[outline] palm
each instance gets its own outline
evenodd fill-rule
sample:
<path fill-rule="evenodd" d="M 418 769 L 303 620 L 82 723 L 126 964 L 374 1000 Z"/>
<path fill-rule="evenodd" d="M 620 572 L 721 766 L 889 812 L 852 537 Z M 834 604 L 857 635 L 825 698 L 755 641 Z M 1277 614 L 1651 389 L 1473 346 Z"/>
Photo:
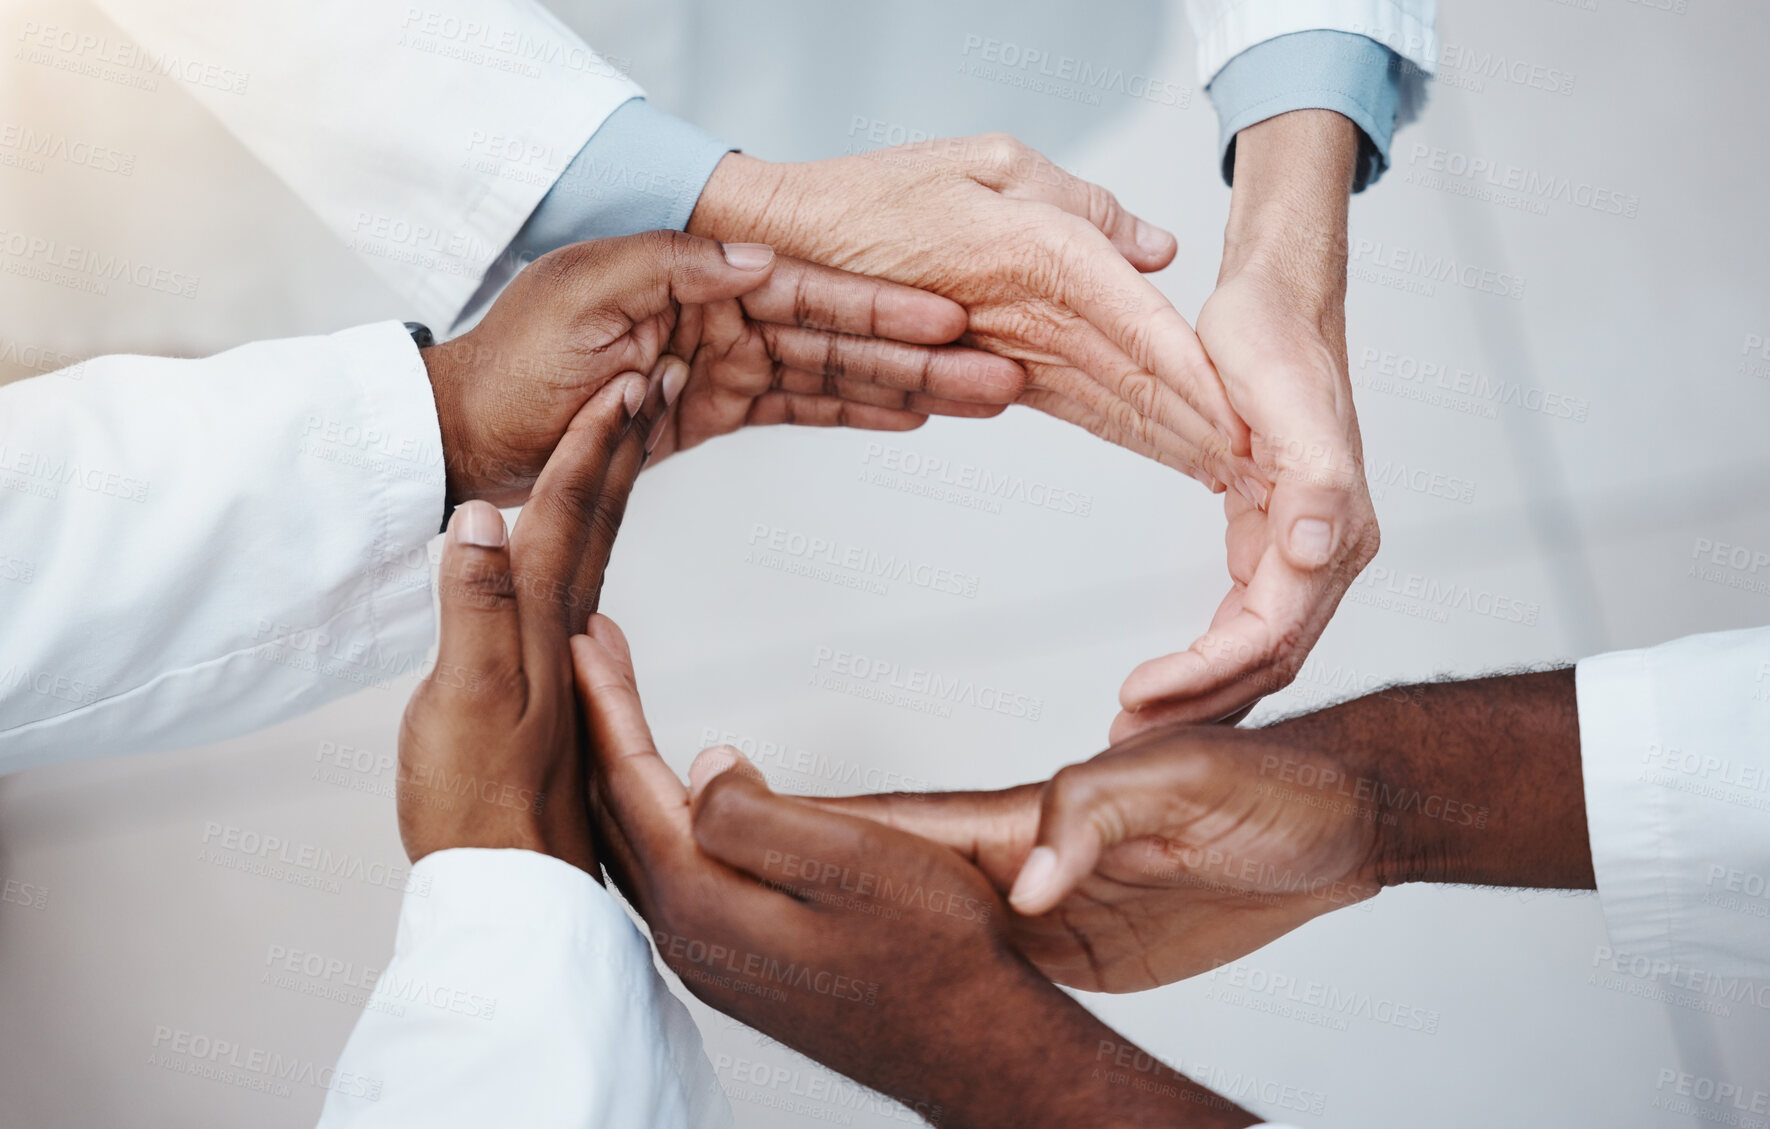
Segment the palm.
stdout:
<path fill-rule="evenodd" d="M 1237 411 L 1250 427 L 1252 452 L 1261 480 L 1274 484 L 1268 495 L 1231 492 L 1225 499 L 1227 564 L 1231 585 L 1206 632 L 1186 651 L 1147 661 L 1129 676 L 1120 696 L 1127 709 L 1114 721 L 1113 741 L 1176 722 L 1213 721 L 1236 714 L 1291 682 L 1356 576 L 1375 555 L 1380 537 L 1364 477 L 1362 449 L 1346 366 L 1342 317 L 1309 318 L 1292 309 L 1280 285 L 1248 271 L 1222 282 L 1199 313 L 1199 333 Z M 1302 516 L 1332 515 L 1340 536 L 1326 564 L 1305 567 L 1284 550 L 1293 522 Z"/>

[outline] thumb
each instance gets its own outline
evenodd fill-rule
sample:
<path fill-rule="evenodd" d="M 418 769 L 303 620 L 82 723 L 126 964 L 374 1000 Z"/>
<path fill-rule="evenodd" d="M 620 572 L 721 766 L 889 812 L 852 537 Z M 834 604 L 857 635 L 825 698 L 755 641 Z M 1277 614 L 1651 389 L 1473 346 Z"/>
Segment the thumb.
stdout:
<path fill-rule="evenodd" d="M 572 300 L 588 310 L 615 305 L 633 324 L 668 310 L 672 304 L 697 304 L 743 296 L 763 285 L 773 274 L 776 256 L 767 244 L 743 243 L 724 244 L 678 231 L 653 231 L 630 236 L 579 243 L 555 253 L 570 256 L 553 274 L 563 280 Z"/>
<path fill-rule="evenodd" d="M 1272 491 L 1268 507 L 1268 521 L 1284 559 L 1294 568 L 1308 573 L 1322 569 L 1338 558 L 1358 508 L 1358 487 L 1352 483 L 1309 482 L 1281 472 Z"/>
<path fill-rule="evenodd" d="M 1118 791 L 1109 785 L 1110 776 L 1090 762 L 1061 769 L 1044 787 L 1036 841 L 1020 870 L 1008 897 L 1013 909 L 1024 916 L 1036 916 L 1050 911 L 1066 898 L 1082 880 L 1094 872 L 1104 849 L 1140 834 L 1120 806 Z"/>
<path fill-rule="evenodd" d="M 499 674 L 513 674 L 523 669 L 521 635 L 505 522 L 496 507 L 482 500 L 471 500 L 458 507 L 451 517 L 445 539 L 438 580 L 440 615 L 438 654 L 433 676 L 449 686 L 474 685 Z"/>

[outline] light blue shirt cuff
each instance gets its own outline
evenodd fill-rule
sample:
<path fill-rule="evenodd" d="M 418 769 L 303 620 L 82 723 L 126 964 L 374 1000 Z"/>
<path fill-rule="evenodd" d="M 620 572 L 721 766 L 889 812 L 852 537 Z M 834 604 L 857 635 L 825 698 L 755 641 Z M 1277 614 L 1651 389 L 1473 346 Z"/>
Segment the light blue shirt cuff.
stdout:
<path fill-rule="evenodd" d="M 511 244 L 509 254 L 521 263 L 573 242 L 660 229 L 684 230 L 700 195 L 718 163 L 732 147 L 684 121 L 650 105 L 644 98 L 634 97 L 613 112 L 567 166 Z"/>
<path fill-rule="evenodd" d="M 1387 167 L 1400 102 L 1404 63 L 1400 56 L 1370 37 L 1338 31 L 1316 30 L 1281 36 L 1258 44 L 1235 56 L 1220 70 L 1207 88 L 1220 119 L 1219 153 L 1225 183 L 1232 183 L 1235 139 L 1238 131 L 1288 111 L 1311 108 L 1334 110 L 1352 120 L 1363 131 L 1353 189 L 1356 193 L 1377 180 Z"/>

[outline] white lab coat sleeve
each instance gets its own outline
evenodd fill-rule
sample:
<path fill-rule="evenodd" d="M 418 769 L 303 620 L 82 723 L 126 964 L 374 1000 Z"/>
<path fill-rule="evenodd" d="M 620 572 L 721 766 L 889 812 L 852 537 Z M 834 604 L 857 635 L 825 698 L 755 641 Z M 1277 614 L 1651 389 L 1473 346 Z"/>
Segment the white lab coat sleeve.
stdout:
<path fill-rule="evenodd" d="M 428 543 L 441 525 L 445 490 L 438 420 L 424 364 L 404 327 L 391 321 L 325 336 L 250 344 L 204 360 L 111 355 L 0 388 L 0 772 L 51 762 L 190 745 L 246 732 L 423 667 L 433 634 Z"/>
<path fill-rule="evenodd" d="M 1770 977 L 1770 627 L 1688 637 L 1656 647 L 1601 655 L 1578 663 L 1576 678 L 1582 762 L 1591 847 L 1597 886 L 1612 948 L 1628 958 L 1645 960 L 1686 977 Z"/>
<path fill-rule="evenodd" d="M 1362 35 L 1383 44 L 1413 65 L 1403 68 L 1396 127 L 1410 123 L 1424 105 L 1430 76 L 1435 73 L 1440 48 L 1435 31 L 1437 0 L 1185 0 L 1186 13 L 1195 39 L 1198 81 L 1206 86 L 1231 59 L 1257 44 L 1288 34 L 1316 30 L 1330 30 Z"/>
<path fill-rule="evenodd" d="M 525 1129 L 717 1129 L 731 1124 L 731 1114 L 692 1019 L 655 970 L 651 948 L 611 895 L 585 872 L 551 857 L 523 850 L 460 848 L 431 854 L 414 865 L 401 913 L 393 959 L 380 977 L 339 1061 L 319 1123 L 322 1129 L 456 1129 L 521 1126 Z"/>
<path fill-rule="evenodd" d="M 97 5 L 140 45 L 153 69 L 175 75 L 208 110 L 412 306 L 412 317 L 443 329 L 453 326 L 484 281 L 495 283 L 515 268 L 502 254 L 561 173 L 609 114 L 642 91 L 534 0 L 301 0 L 96 0 Z"/>

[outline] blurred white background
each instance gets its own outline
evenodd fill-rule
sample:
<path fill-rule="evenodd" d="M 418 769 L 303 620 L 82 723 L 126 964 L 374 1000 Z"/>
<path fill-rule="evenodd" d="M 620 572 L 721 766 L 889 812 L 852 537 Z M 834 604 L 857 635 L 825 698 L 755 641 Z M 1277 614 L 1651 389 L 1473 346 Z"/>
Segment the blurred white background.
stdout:
<path fill-rule="evenodd" d="M 1770 8 L 1743 0 L 1444 0 L 1439 23 L 1448 61 L 1422 121 L 1397 135 L 1391 171 L 1352 205 L 1351 362 L 1384 544 L 1294 686 L 1261 707 L 1268 717 L 1397 680 L 1516 667 L 1770 620 L 1770 569 L 1707 564 L 1713 543 L 1770 553 L 1770 224 L 1767 220 Z M 739 739 L 784 791 L 991 787 L 1037 778 L 1099 749 L 1124 675 L 1141 659 L 1186 646 L 1225 589 L 1219 506 L 1193 482 L 1018 408 L 985 424 L 937 421 L 906 437 L 770 430 L 727 438 L 647 473 L 630 508 L 604 602 L 630 634 L 654 728 L 679 769 L 706 743 Z M 325 1095 L 313 1085 L 270 1096 L 169 1072 L 149 1062 L 162 1026 L 329 1065 L 358 1012 L 321 994 L 386 963 L 399 893 L 357 881 L 331 891 L 294 887 L 199 860 L 212 821 L 383 862 L 402 861 L 383 757 L 391 755 L 408 681 L 235 742 L 155 756 L 44 769 L 0 780 L 0 876 L 47 890 L 41 909 L 0 904 L 0 1123 L 10 1126 L 311 1124 Z M 1658 1081 L 1726 1045 L 1719 1079 L 1770 1090 L 1770 1009 L 1709 1001 L 1598 967 L 1603 922 L 1591 897 L 1408 887 L 1310 925 L 1227 972 L 1137 996 L 1083 998 L 1149 1049 L 1273 1118 L 1320 1126 L 1690 1126 Z M 1215 115 L 1196 85 L 1185 22 L 1163 3 L 856 3 L 560 0 L 552 7 L 670 108 L 764 158 L 811 159 L 918 136 L 1009 130 L 1180 236 L 1181 256 L 1156 282 L 1191 317 L 1214 281 L 1228 195 L 1214 164 Z M 133 155 L 129 176 L 0 150 L 0 228 L 108 247 L 202 279 L 196 301 L 116 285 L 103 297 L 0 272 L 0 380 L 111 351 L 201 355 L 250 339 L 326 331 L 407 311 L 171 79 L 139 90 L 44 66 L 18 55 L 18 30 L 29 19 L 119 34 L 77 0 L 8 0 L 0 5 L 0 126 L 23 122 Z M 743 1126 L 901 1124 L 909 1116 L 826 1084 L 822 1069 L 694 1004 Z M 881 593 L 808 579 L 759 564 L 751 548 L 760 526 L 896 554 L 977 577 L 974 598 L 894 583 Z M 1037 721 L 946 702 L 908 709 L 859 698 L 819 679 L 839 651 L 983 683 L 1039 702 Z M 974 36 L 1077 57 L 1192 92 L 1170 106 L 1076 85 L 1034 92 L 979 64 Z M 1568 181 L 1578 192 L 1522 208 L 1481 196 L 1475 162 Z M 294 987 L 266 980 L 271 954 L 293 950 L 350 966 Z M 923 489 L 966 466 L 1039 488 L 1014 497 Z M 1563 94 L 1489 73 L 1493 57 L 1556 71 Z M 1354 1001 L 1349 1012 L 1291 1004 L 1280 978 Z M 1087 502 L 1085 515 L 1026 503 L 1048 490 Z M 1632 216 L 1580 205 L 1594 193 L 1628 202 Z M 371 768 L 321 770 L 336 748 Z"/>

